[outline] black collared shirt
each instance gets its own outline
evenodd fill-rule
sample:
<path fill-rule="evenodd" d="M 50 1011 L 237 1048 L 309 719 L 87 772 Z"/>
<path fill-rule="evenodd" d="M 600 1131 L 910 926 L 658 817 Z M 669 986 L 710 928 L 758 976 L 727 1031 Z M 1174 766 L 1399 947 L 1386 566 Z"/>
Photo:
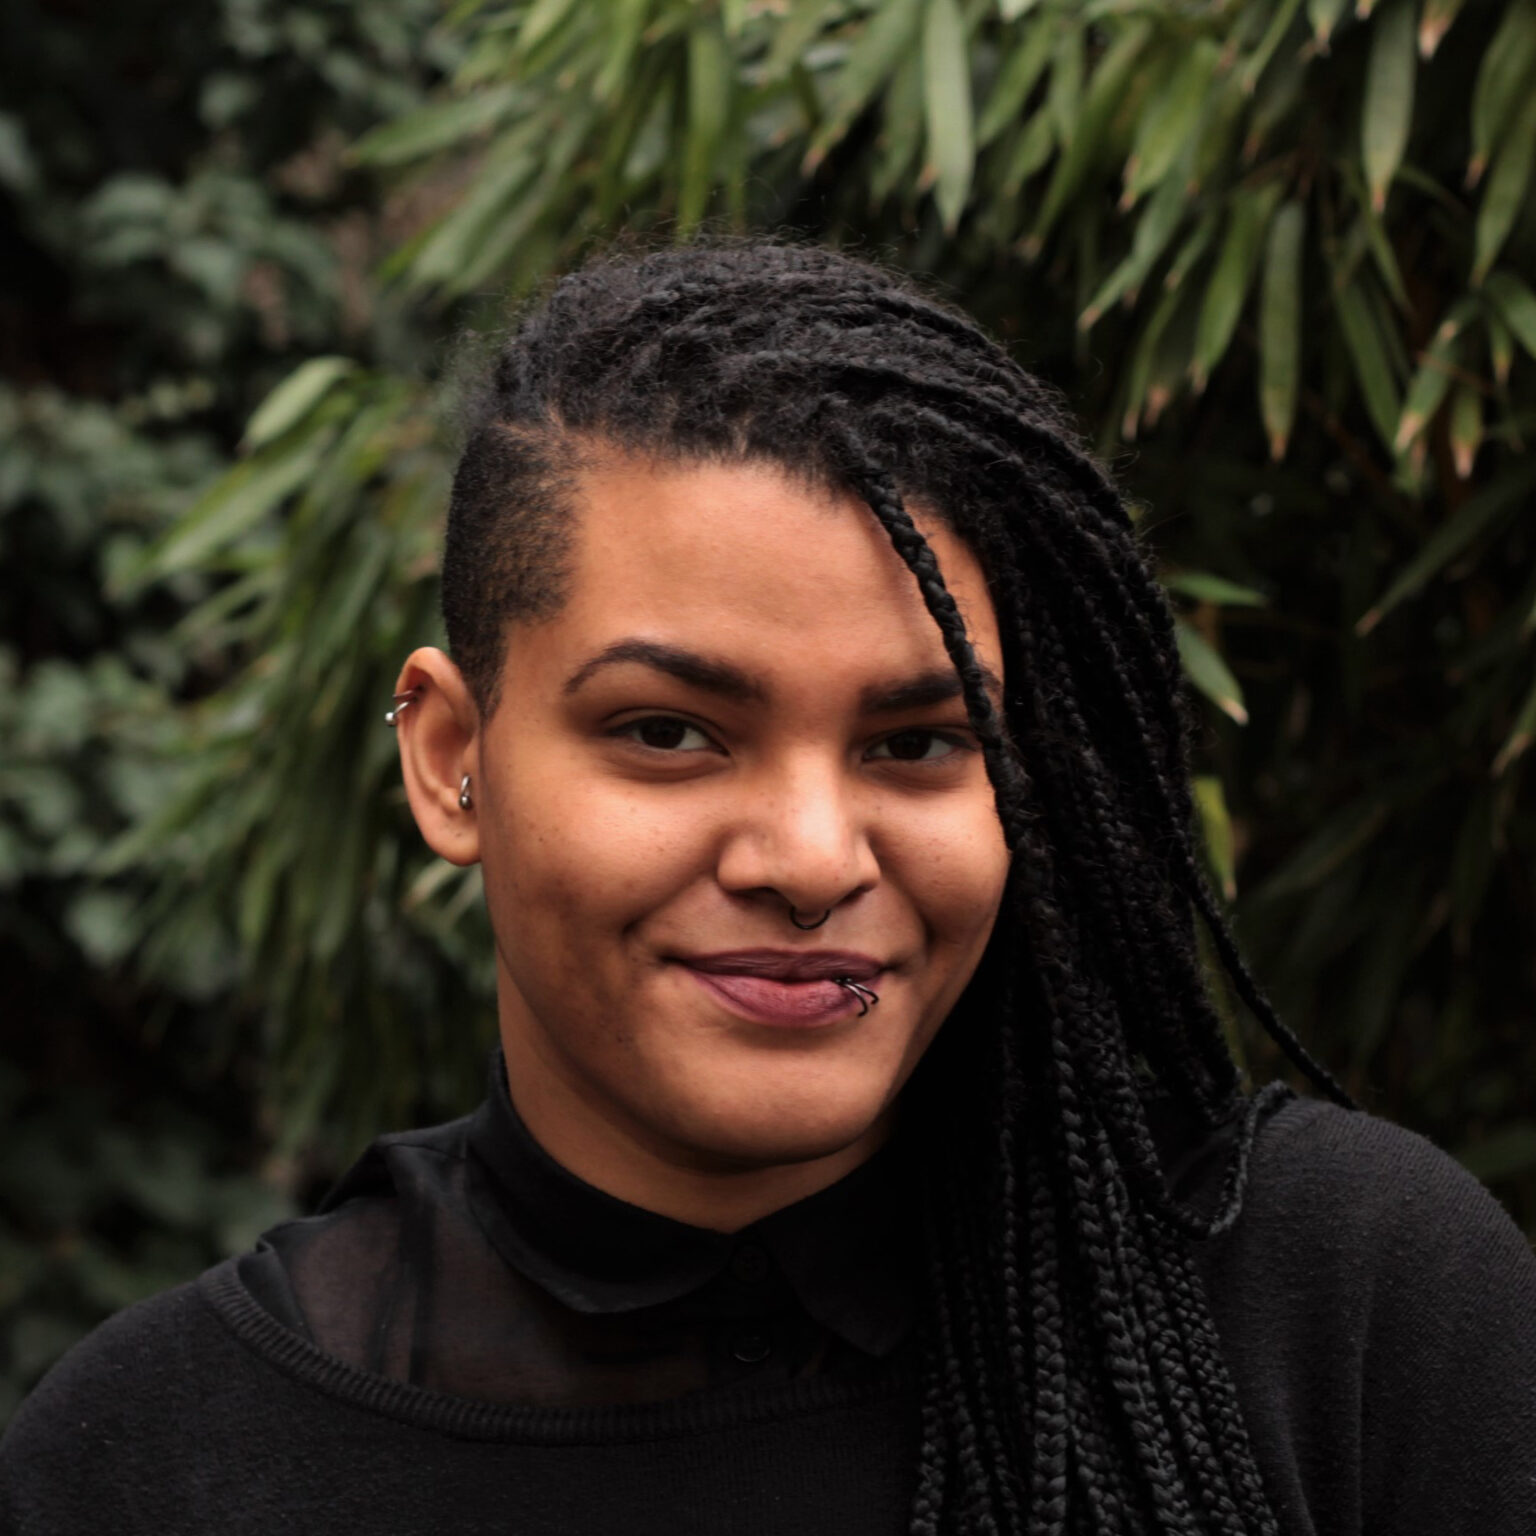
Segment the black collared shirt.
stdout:
<path fill-rule="evenodd" d="M 916 1252 L 905 1158 L 895 1143 L 835 1184 L 732 1235 L 690 1226 L 616 1199 L 574 1176 L 545 1152 L 515 1113 L 499 1051 L 492 1059 L 488 1097 L 472 1115 L 448 1125 L 379 1138 L 327 1198 L 316 1216 L 279 1225 L 240 1264 L 241 1279 L 275 1319 L 334 1356 L 377 1375 L 479 1399 L 550 1406 L 653 1401 L 827 1373 L 854 1379 L 879 1373 L 914 1334 Z"/>

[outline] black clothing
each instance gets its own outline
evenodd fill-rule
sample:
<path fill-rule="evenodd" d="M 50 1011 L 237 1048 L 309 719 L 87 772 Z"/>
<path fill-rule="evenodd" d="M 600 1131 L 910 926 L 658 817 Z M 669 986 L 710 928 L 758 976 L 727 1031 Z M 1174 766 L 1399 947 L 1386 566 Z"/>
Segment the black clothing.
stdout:
<path fill-rule="evenodd" d="M 467 1121 L 380 1138 L 327 1198 L 319 1216 L 275 1227 L 238 1266 L 239 1279 L 277 1320 L 337 1358 L 378 1375 L 483 1400 L 555 1406 L 654 1401 L 737 1383 L 768 1384 L 829 1371 L 846 1380 L 874 1376 L 915 1326 L 917 1257 L 903 1215 L 904 1173 L 898 1148 L 888 1147 L 840 1182 L 731 1236 L 690 1226 L 612 1198 L 569 1173 L 535 1142 L 510 1101 L 500 1052 L 492 1057 L 487 1098 Z"/>
<path fill-rule="evenodd" d="M 906 1529 L 919 1434 L 903 1226 L 877 1214 L 901 1203 L 901 1164 L 885 1154 L 833 1189 L 759 1224 L 750 1241 L 773 1259 L 764 1302 L 731 1267 L 743 1244 L 647 1216 L 584 1187 L 540 1155 L 493 1096 L 473 1118 L 377 1142 L 315 1220 L 277 1227 L 257 1252 L 115 1317 L 68 1355 L 33 1393 L 0 1446 L 0 1533 L 45 1536 L 99 1529 L 131 1536 L 217 1531 L 568 1536 L 728 1533 L 732 1536 L 892 1536 Z M 1197 1258 L 1266 1483 L 1287 1536 L 1517 1536 L 1536 1530 L 1536 1260 L 1508 1218 L 1470 1175 L 1418 1137 L 1366 1116 L 1295 1100 L 1261 1128 L 1244 1215 Z M 1182 1194 L 1196 1198 L 1220 1172 L 1219 1145 L 1178 1155 Z M 755 1363 L 731 1355 L 744 1318 L 769 1332 L 770 1352 Z M 629 1379 L 630 1401 L 596 1394 Z M 880 1249 L 880 1263 L 860 1263 L 857 1243 Z"/>

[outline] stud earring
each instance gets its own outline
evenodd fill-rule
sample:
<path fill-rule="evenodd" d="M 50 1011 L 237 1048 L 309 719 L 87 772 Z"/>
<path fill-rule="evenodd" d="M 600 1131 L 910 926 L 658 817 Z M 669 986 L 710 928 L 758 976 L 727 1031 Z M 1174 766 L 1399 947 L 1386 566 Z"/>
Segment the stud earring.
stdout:
<path fill-rule="evenodd" d="M 473 799 L 470 791 L 471 775 L 465 774 L 462 779 L 458 799 L 459 806 L 466 811 L 470 810 L 473 805 Z"/>

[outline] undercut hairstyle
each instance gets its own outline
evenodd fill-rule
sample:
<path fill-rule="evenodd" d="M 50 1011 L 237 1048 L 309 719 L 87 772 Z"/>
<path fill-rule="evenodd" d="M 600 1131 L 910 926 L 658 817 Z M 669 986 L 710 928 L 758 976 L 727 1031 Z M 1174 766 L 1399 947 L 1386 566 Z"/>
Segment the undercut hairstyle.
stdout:
<path fill-rule="evenodd" d="M 906 1127 L 918 1130 L 926 1251 L 920 1450 L 910 1528 L 915 1536 L 1148 1531 L 1268 1536 L 1278 1532 L 1192 1251 L 1238 1219 L 1258 1124 L 1291 1091 L 1280 1083 L 1245 1093 L 1208 990 L 1195 926 L 1202 920 L 1234 990 L 1297 1067 L 1340 1104 L 1352 1102 L 1283 1025 L 1247 970 L 1203 873 L 1188 787 L 1185 709 L 1173 619 L 1116 489 L 1083 447 L 1055 397 L 967 318 L 876 266 L 824 250 L 755 241 L 606 258 L 560 281 L 503 346 L 478 401 L 453 489 L 442 578 L 448 642 L 483 712 L 494 710 L 509 624 L 557 613 L 571 578 L 574 480 L 587 455 L 615 450 L 660 462 L 765 463 L 859 498 L 910 569 L 961 681 L 1012 858 L 1003 904 L 981 966 L 906 1091 Z M 1002 714 L 995 710 L 957 608 L 908 506 L 934 514 L 971 549 L 986 574 L 999 621 L 1007 689 Z M 1148 1112 L 1159 1099 L 1230 1148 L 1218 1192 L 1197 1208 L 1173 1196 Z"/>

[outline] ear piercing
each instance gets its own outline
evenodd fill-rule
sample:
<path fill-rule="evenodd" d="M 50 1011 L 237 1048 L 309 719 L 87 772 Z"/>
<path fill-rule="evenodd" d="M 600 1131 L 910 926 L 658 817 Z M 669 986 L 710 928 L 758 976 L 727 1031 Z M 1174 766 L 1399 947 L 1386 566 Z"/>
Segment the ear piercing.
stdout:
<path fill-rule="evenodd" d="M 459 807 L 467 812 L 473 807 L 473 800 L 470 789 L 471 781 L 471 776 L 466 774 L 462 777 L 458 800 Z"/>
<path fill-rule="evenodd" d="M 789 912 L 789 919 L 796 928 L 804 931 L 808 931 L 818 928 L 824 924 L 830 916 L 830 909 L 823 913 L 821 917 L 814 922 L 806 923 L 799 922 L 794 909 L 791 905 Z"/>
<path fill-rule="evenodd" d="M 423 690 L 420 684 L 411 689 L 392 695 L 392 706 L 384 717 L 385 723 L 391 728 L 396 728 L 401 712 L 418 700 Z"/>
<path fill-rule="evenodd" d="M 859 1017 L 867 1015 L 871 1007 L 879 1002 L 878 994 L 865 985 L 844 977 L 832 978 L 835 984 L 848 991 L 858 999 L 861 1005 Z"/>

